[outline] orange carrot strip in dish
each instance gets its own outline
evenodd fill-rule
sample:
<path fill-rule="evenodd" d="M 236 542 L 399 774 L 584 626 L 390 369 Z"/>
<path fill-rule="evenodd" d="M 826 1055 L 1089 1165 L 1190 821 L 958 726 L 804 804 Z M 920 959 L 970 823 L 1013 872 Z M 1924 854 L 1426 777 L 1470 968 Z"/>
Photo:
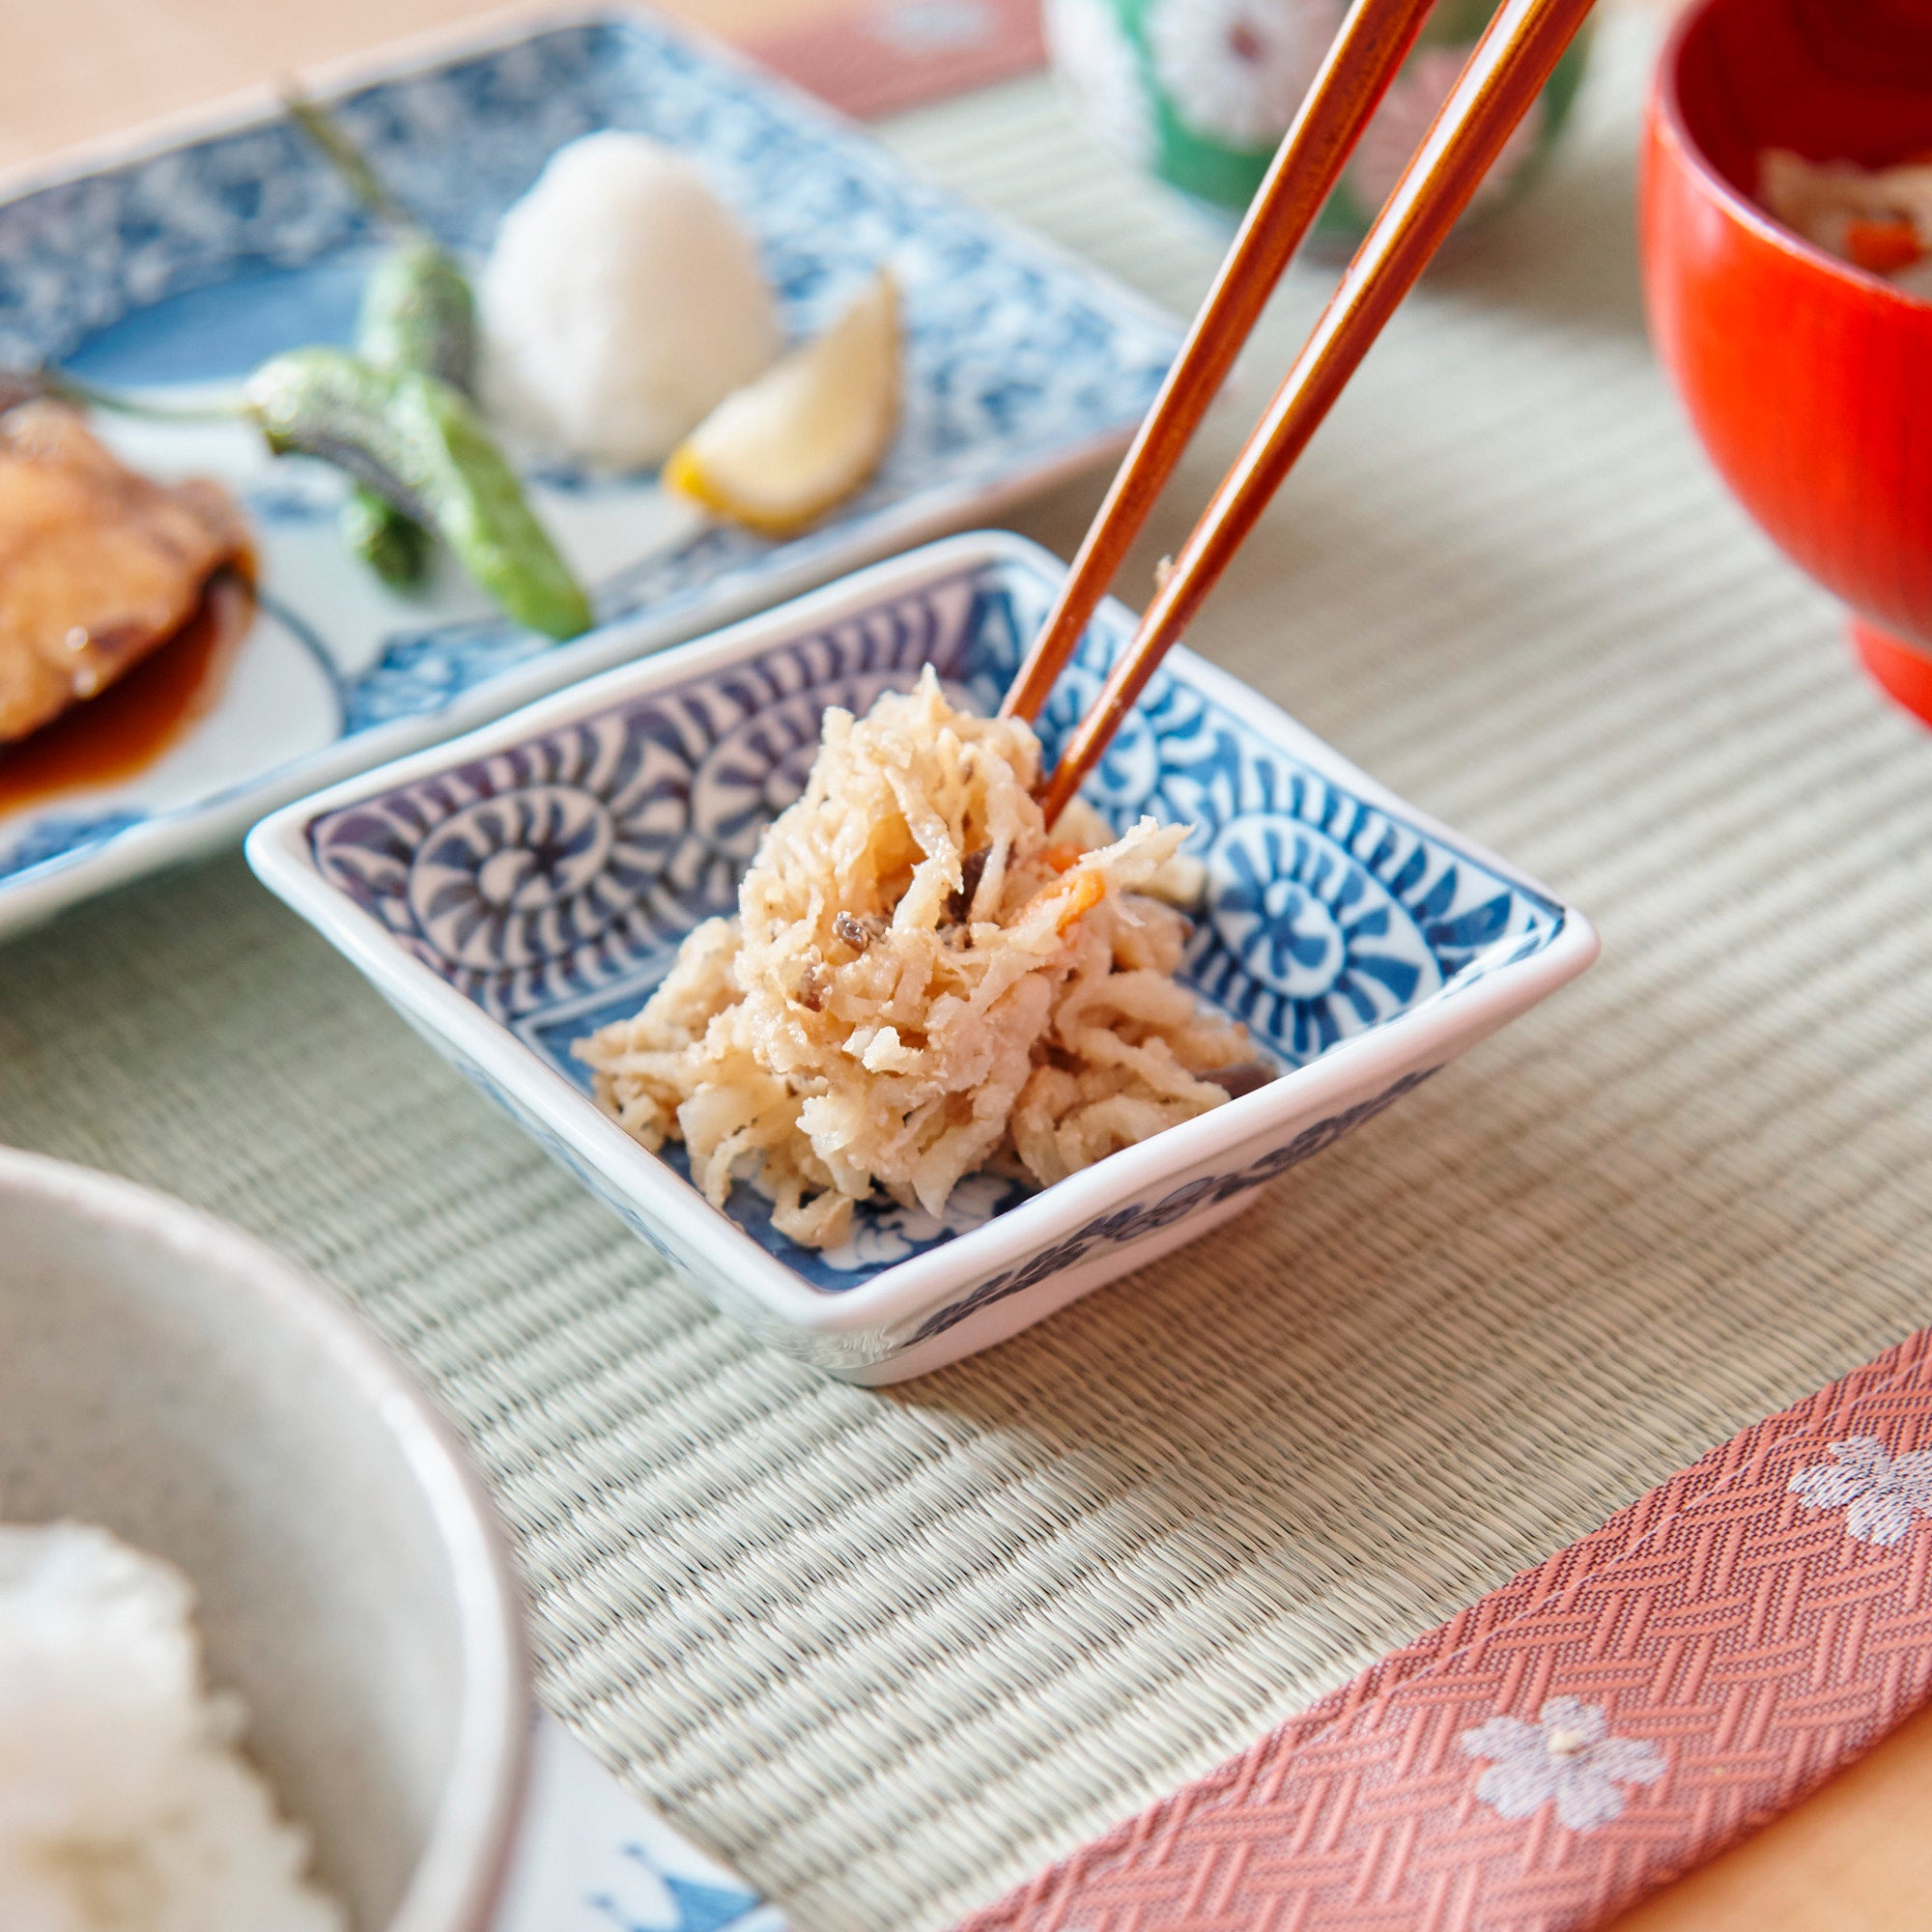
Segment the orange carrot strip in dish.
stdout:
<path fill-rule="evenodd" d="M 1893 218 L 1856 218 L 1850 221 L 1845 232 L 1846 252 L 1857 267 L 1885 275 L 1916 264 L 1926 252 L 1913 221 L 1897 216 Z"/>
<path fill-rule="evenodd" d="M 1059 914 L 1058 926 L 1062 931 L 1097 904 L 1105 895 L 1105 881 L 1099 874 L 1091 870 L 1069 875 L 1054 886 L 1044 890 L 1064 896 L 1066 902 Z"/>

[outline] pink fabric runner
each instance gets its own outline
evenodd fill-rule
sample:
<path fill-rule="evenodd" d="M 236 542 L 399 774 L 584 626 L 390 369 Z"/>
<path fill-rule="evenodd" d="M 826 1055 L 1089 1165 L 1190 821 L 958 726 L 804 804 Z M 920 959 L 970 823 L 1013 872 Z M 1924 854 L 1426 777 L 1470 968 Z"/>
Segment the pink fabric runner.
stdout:
<path fill-rule="evenodd" d="M 851 4 L 803 19 L 798 25 L 743 38 L 745 51 L 858 118 L 875 117 L 982 86 L 1041 66 L 1045 59 L 1037 0 L 854 0 Z"/>
<path fill-rule="evenodd" d="M 1712 1452 L 1584 1538 L 1367 1671 L 1230 1762 L 1057 1864 L 962 1925 L 958 1932 L 1549 1932 L 1598 1925 L 1793 1805 L 1922 1704 L 1932 1687 L 1932 1350 L 1931 1329 Z"/>

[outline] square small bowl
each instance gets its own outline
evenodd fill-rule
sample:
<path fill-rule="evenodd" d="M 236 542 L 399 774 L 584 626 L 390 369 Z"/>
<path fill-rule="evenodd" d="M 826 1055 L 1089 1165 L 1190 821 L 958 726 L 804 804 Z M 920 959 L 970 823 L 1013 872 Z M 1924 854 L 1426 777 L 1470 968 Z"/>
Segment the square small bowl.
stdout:
<path fill-rule="evenodd" d="M 1095 1287 L 1197 1237 L 1254 1201 L 1262 1183 L 1324 1148 L 1583 969 L 1598 950 L 1586 920 L 1506 864 L 1412 810 L 1248 688 L 1184 650 L 1174 651 L 1086 791 L 1118 826 L 1145 812 L 1188 825 L 1208 879 L 1183 975 L 1201 997 L 1244 1022 L 1283 1071 L 1272 1083 L 1041 1191 L 979 1175 L 960 1183 L 943 1222 L 892 1206 L 862 1210 L 853 1239 L 831 1255 L 800 1249 L 773 1231 L 762 1199 L 741 1184 L 721 1214 L 689 1184 L 677 1148 L 650 1154 L 594 1104 L 571 1042 L 640 1005 L 696 922 L 729 908 L 764 824 L 801 790 L 829 704 L 860 712 L 931 661 L 958 702 L 991 710 L 1051 603 L 1065 566 L 1020 537 L 989 531 L 932 544 L 699 640 L 599 676 L 469 735 L 288 807 L 254 829 L 247 851 L 257 873 L 357 965 L 412 1024 L 674 1265 L 767 1340 L 847 1379 L 878 1385 L 919 1375 L 1004 1339 Z M 1039 724 L 1049 753 L 1089 703 L 1134 619 L 1112 601 L 1099 611 Z"/>

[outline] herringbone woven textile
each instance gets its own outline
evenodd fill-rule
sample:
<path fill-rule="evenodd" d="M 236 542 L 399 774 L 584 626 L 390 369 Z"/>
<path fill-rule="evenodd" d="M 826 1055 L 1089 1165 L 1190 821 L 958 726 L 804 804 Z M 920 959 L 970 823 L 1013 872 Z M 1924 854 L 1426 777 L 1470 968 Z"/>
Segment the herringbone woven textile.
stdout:
<path fill-rule="evenodd" d="M 1206 1778 L 1184 1788 L 966 1922 L 959 1932 L 1550 1932 L 1597 1924 L 1801 1799 L 1924 1700 L 1932 1682 L 1932 1331 L 1924 1331 L 1840 1381 L 1730 1440 L 1577 1542 L 1357 1677 Z M 1528 1779 L 1515 1804 L 1484 1762 L 1498 1758 Z M 1603 1771 L 1592 1719 L 1622 1745 Z"/>

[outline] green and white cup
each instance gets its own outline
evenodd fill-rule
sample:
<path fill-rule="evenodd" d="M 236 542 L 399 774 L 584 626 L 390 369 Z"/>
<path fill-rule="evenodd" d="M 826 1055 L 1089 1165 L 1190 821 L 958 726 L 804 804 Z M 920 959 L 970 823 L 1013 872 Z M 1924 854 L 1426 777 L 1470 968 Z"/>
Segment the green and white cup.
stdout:
<path fill-rule="evenodd" d="M 1055 71 L 1080 119 L 1104 146 L 1226 219 L 1245 210 L 1341 23 L 1346 0 L 1044 0 L 1046 34 Z M 1439 109 L 1496 0 L 1439 0 L 1420 39 L 1374 117 L 1311 236 L 1311 244 L 1327 253 L 1346 252 L 1359 241 Z M 1537 174 L 1571 108 L 1586 57 L 1585 39 L 1578 37 L 1503 152 L 1471 206 L 1472 214 L 1512 198 Z"/>

